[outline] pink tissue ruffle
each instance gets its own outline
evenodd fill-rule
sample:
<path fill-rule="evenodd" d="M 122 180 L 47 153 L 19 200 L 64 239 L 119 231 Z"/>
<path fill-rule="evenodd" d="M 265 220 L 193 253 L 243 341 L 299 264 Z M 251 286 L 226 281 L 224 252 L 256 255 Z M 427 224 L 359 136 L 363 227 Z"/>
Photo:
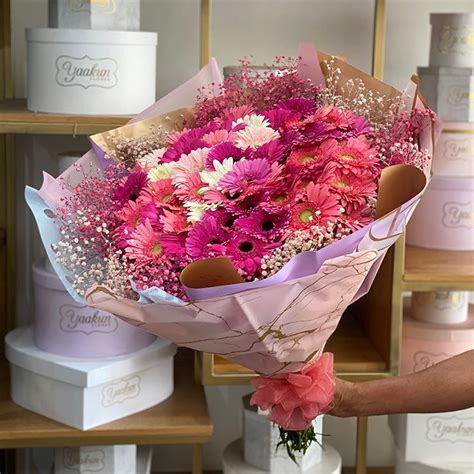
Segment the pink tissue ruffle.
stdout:
<path fill-rule="evenodd" d="M 317 361 L 297 372 L 283 374 L 272 377 L 257 377 L 252 379 L 252 383 L 256 388 L 256 392 L 252 395 L 250 403 L 257 406 L 261 409 L 270 411 L 268 419 L 289 431 L 305 431 L 317 416 L 328 411 L 332 403 L 335 391 L 335 385 L 332 353 L 324 353 Z"/>

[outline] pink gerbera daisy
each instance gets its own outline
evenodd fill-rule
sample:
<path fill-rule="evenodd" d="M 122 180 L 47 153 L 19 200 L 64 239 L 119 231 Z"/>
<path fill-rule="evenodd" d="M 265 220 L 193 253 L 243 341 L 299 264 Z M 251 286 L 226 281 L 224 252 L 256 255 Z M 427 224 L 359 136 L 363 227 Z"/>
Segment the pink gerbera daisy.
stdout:
<path fill-rule="evenodd" d="M 114 194 L 113 199 L 121 202 L 136 201 L 139 196 L 141 191 L 148 182 L 147 173 L 143 172 L 134 172 L 123 178 L 121 185 L 116 189 Z"/>
<path fill-rule="evenodd" d="M 213 131 L 207 134 L 202 137 L 203 141 L 210 147 L 226 142 L 233 142 L 237 136 L 235 132 L 229 131 L 225 129 Z"/>
<path fill-rule="evenodd" d="M 343 209 L 337 196 L 332 193 L 328 186 L 317 184 L 310 182 L 306 188 L 306 200 L 302 203 L 298 204 L 291 209 L 291 222 L 290 226 L 294 229 L 298 229 L 307 228 L 316 225 L 325 225 L 330 221 L 334 222 L 341 214 Z"/>
<path fill-rule="evenodd" d="M 178 185 L 184 183 L 188 180 L 188 176 L 192 174 L 203 170 L 205 167 L 206 160 L 209 153 L 209 148 L 200 148 L 192 151 L 188 155 L 183 154 L 172 169 L 172 176 L 173 184 Z"/>
<path fill-rule="evenodd" d="M 235 224 L 243 231 L 253 236 L 263 238 L 269 241 L 273 241 L 281 236 L 287 225 L 289 217 L 289 213 L 287 209 L 282 208 L 271 210 L 263 208 L 261 209 L 255 209 L 247 216 L 240 217 Z"/>
<path fill-rule="evenodd" d="M 186 180 L 178 184 L 174 192 L 176 197 L 182 202 L 190 201 L 199 202 L 204 202 L 204 195 L 208 189 L 207 184 L 202 181 L 201 176 L 199 172 L 195 172 L 189 175 L 188 175 Z"/>
<path fill-rule="evenodd" d="M 224 245 L 229 238 L 230 234 L 221 227 L 215 217 L 211 216 L 202 220 L 191 229 L 186 240 L 186 248 L 188 253 L 192 258 L 197 259 L 219 256 L 225 254 L 225 247 Z"/>
<path fill-rule="evenodd" d="M 241 193 L 245 191 L 250 187 L 255 187 L 260 188 L 275 180 L 280 174 L 280 167 L 275 163 L 270 165 L 266 159 L 259 158 L 254 160 L 243 160 L 238 162 L 233 166 L 232 170 L 225 174 L 218 182 L 218 188 L 219 188 L 231 194 Z"/>
<path fill-rule="evenodd" d="M 343 226 L 355 231 L 371 223 L 374 219 L 374 215 L 372 209 L 367 206 L 367 207 L 360 206 L 360 207 L 356 209 L 352 209 L 349 213 L 344 212 L 341 216 L 339 220 L 343 225 Z"/>
<path fill-rule="evenodd" d="M 187 215 L 186 211 L 180 212 L 180 209 L 175 209 L 171 210 L 163 209 L 163 214 L 160 218 L 160 221 L 163 226 L 164 232 L 169 233 L 181 233 L 187 231 L 189 226 L 189 222 L 187 220 Z"/>
<path fill-rule="evenodd" d="M 123 221 L 125 225 L 133 228 L 148 219 L 153 226 L 157 227 L 159 223 L 159 214 L 153 202 L 148 202 L 146 203 L 142 201 L 134 202 L 136 201 L 129 201 L 116 215 Z"/>
<path fill-rule="evenodd" d="M 337 147 L 337 149 L 333 151 L 332 158 L 338 162 L 340 167 L 348 168 L 356 174 L 367 175 L 369 176 L 373 174 L 376 169 L 378 160 L 377 157 L 378 152 L 376 148 L 372 148 L 370 144 L 366 138 L 362 136 L 355 138 L 349 138 L 345 145 Z"/>
<path fill-rule="evenodd" d="M 144 190 L 140 198 L 144 203 L 153 202 L 156 206 L 161 207 L 163 206 L 168 207 L 174 204 L 176 200 L 174 196 L 174 189 L 171 178 L 167 178 L 156 181 L 149 182 L 147 186 Z"/>
<path fill-rule="evenodd" d="M 128 241 L 128 245 L 125 250 L 126 253 L 129 257 L 138 267 L 150 264 L 161 264 L 165 261 L 161 239 L 162 234 L 153 228 L 149 220 L 145 220 L 145 222 L 139 225 L 134 231 Z"/>
<path fill-rule="evenodd" d="M 250 105 L 243 105 L 236 107 L 232 107 L 228 109 L 224 109 L 222 113 L 222 117 L 228 120 L 235 121 L 246 116 L 251 115 L 254 111 L 253 107 Z"/>

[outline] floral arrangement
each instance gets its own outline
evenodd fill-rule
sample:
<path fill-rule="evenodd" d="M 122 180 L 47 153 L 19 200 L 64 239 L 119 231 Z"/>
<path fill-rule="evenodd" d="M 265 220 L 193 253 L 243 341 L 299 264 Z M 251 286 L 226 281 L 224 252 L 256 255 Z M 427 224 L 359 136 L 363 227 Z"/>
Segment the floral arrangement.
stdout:
<path fill-rule="evenodd" d="M 331 57 L 322 61 L 323 75 L 317 62 L 310 69 L 324 79 L 318 83 L 300 72 L 301 61 L 279 57 L 269 72 L 254 77 L 245 60 L 239 73 L 221 83 L 199 88 L 191 114 L 181 114 L 179 126 L 166 114 L 102 137 L 108 145 L 99 162 L 87 154 L 79 165 L 58 180 L 48 180 L 39 193 L 27 194 L 51 259 L 69 291 L 77 299 L 109 311 L 149 331 L 195 349 L 218 353 L 259 372 L 253 402 L 270 411 L 270 418 L 281 427 L 281 435 L 290 455 L 297 450 L 305 450 L 314 437 L 311 421 L 330 406 L 334 391 L 332 355 L 321 353 L 346 306 L 366 292 L 385 253 L 403 227 L 417 199 L 411 199 L 391 217 L 376 219 L 381 175 L 395 165 L 409 165 L 428 173 L 431 153 L 424 145 L 427 131 L 433 128 L 436 117 L 418 100 L 411 101 L 417 107 L 405 107 L 406 95 L 394 94 L 390 97 L 366 85 L 367 76 Z M 193 286 L 185 275 L 197 275 L 208 283 Z M 52 211 L 53 223 L 38 216 Z M 223 260 L 232 264 L 223 270 L 215 265 Z M 377 228 L 383 229 L 383 238 L 374 238 Z"/>

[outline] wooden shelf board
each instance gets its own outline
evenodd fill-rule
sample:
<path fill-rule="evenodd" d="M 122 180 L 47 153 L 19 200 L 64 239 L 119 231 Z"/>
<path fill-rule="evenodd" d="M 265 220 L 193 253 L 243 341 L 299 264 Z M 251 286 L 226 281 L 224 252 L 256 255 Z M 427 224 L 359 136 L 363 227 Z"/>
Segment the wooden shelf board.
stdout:
<path fill-rule="evenodd" d="M 342 318 L 336 331 L 329 341 L 325 350 L 335 353 L 335 368 L 338 375 L 353 379 L 365 379 L 374 374 L 379 377 L 384 375 L 387 368 L 385 362 L 375 349 L 368 338 L 362 331 L 353 317 L 347 312 Z M 218 356 L 214 356 L 213 377 L 213 383 L 246 383 L 254 373 L 250 370 Z"/>
<path fill-rule="evenodd" d="M 65 134 L 82 135 L 98 133 L 114 128 L 122 126 L 129 121 L 131 117 L 127 116 L 110 116 L 78 115 L 35 113 L 26 109 L 26 100 L 22 99 L 10 99 L 8 100 L 0 101 L 0 133 L 21 134 Z"/>
<path fill-rule="evenodd" d="M 459 289 L 474 289 L 474 251 L 450 251 L 436 250 L 410 246 L 406 246 L 405 255 L 404 288 L 409 289 L 433 289 L 446 287 L 451 288 L 457 287 Z"/>
<path fill-rule="evenodd" d="M 170 398 L 157 406 L 114 422 L 86 431 L 80 431 L 19 407 L 8 398 L 8 382 L 0 379 L 0 449 L 35 447 L 128 444 L 132 441 L 137 444 L 200 444 L 208 442 L 212 435 L 213 428 L 208 413 L 203 386 L 195 384 L 192 371 L 192 357 L 177 358 L 175 374 L 175 391 Z"/>

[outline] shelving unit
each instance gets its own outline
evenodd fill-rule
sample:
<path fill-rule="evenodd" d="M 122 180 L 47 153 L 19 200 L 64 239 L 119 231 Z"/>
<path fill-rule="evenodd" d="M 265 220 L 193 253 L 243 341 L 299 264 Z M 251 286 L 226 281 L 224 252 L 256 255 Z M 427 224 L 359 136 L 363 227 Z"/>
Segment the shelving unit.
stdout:
<path fill-rule="evenodd" d="M 131 117 L 72 115 L 34 113 L 27 110 L 25 100 L 13 99 L 11 48 L 11 0 L 0 0 L 0 212 L 0 472 L 13 472 L 11 450 L 15 448 L 120 444 L 134 443 L 154 445 L 165 444 L 191 444 L 193 449 L 192 474 L 202 474 L 202 446 L 211 439 L 213 428 L 209 415 L 203 386 L 195 382 L 192 369 L 193 361 L 192 351 L 180 351 L 175 360 L 175 391 L 168 400 L 147 410 L 88 431 L 77 430 L 21 408 L 9 399 L 9 368 L 4 356 L 4 337 L 15 325 L 15 232 L 16 222 L 15 205 L 17 193 L 16 189 L 15 136 L 24 134 L 79 135 L 91 135 L 122 126 L 129 121 Z"/>

